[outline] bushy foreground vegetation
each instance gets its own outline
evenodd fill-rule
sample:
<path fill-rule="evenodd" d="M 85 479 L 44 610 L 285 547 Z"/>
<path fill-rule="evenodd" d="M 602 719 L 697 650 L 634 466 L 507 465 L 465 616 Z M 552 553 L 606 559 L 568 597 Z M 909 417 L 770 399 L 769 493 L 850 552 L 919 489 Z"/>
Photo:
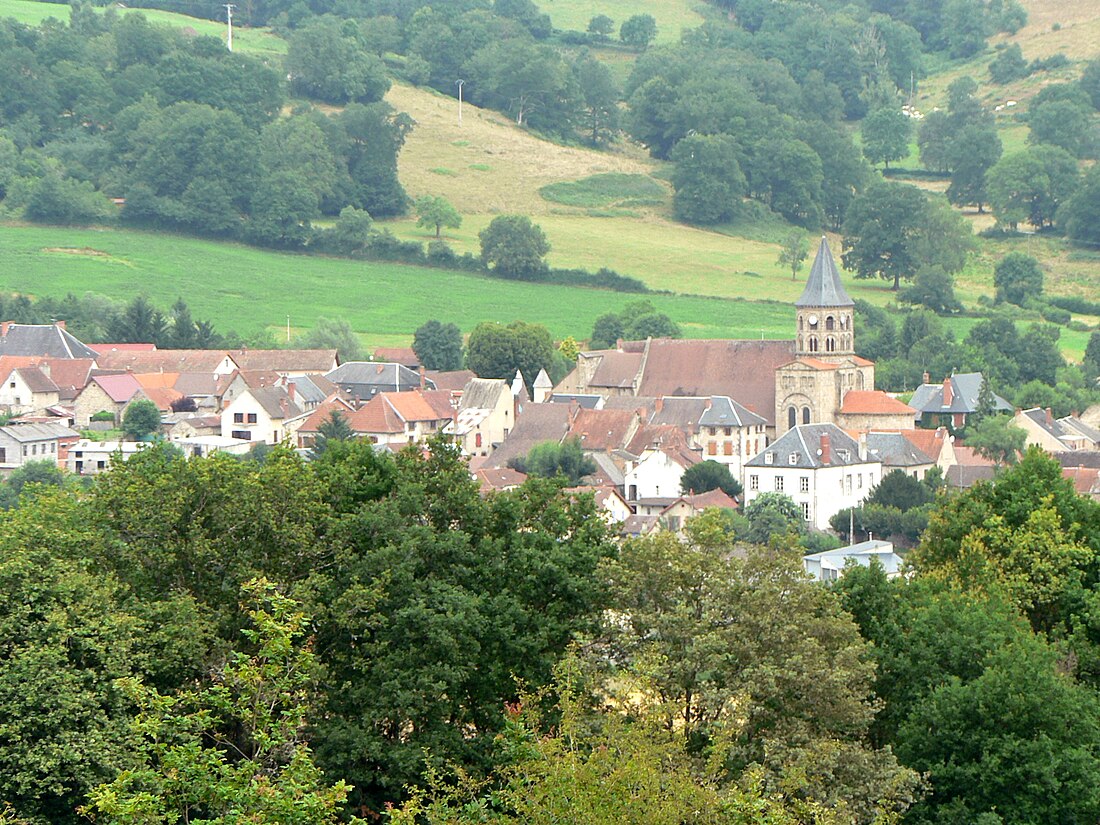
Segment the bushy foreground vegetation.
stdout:
<path fill-rule="evenodd" d="M 400 822 L 547 822 L 580 816 L 591 822 L 683 823 L 809 823 L 1084 821 L 1100 812 L 1100 639 L 1095 638 L 1100 505 L 1076 495 L 1056 464 L 1035 451 L 991 485 L 936 499 L 909 578 L 888 581 L 880 569 L 851 571 L 833 590 L 806 580 L 791 538 L 774 533 L 768 546 L 733 545 L 727 519 L 703 515 L 682 541 L 669 534 L 616 544 L 589 499 L 563 495 L 564 480 L 532 479 L 516 491 L 483 498 L 454 450 L 440 442 L 393 456 L 332 437 L 311 463 L 280 447 L 260 460 L 192 459 L 156 445 L 99 477 L 90 487 L 24 485 L 0 528 L 0 695 L 7 734 L 0 741 L 0 793 L 10 820 L 35 823 L 211 821 L 334 822 L 349 816 Z"/>

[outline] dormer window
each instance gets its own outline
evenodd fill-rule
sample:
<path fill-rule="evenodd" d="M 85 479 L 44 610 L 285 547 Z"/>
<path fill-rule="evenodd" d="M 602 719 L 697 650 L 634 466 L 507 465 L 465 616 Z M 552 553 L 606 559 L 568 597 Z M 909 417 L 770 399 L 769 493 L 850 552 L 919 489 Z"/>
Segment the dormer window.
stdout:
<path fill-rule="evenodd" d="M 850 460 L 850 450 L 842 448 L 837 450 L 839 456 L 842 460 L 846 461 Z"/>
<path fill-rule="evenodd" d="M 770 465 L 774 464 L 774 452 L 767 452 L 764 459 L 766 465 Z"/>
<path fill-rule="evenodd" d="M 795 465 L 798 463 L 800 455 L 798 452 L 794 452 L 789 455 L 788 459 L 790 465 Z"/>

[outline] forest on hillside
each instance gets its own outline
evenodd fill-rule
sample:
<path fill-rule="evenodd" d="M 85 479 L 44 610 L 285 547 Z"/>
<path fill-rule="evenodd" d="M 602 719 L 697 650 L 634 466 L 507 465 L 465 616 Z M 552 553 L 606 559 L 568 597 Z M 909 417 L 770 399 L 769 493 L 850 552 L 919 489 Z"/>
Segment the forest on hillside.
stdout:
<path fill-rule="evenodd" d="M 188 461 L 166 445 L 152 446 L 84 486 L 52 469 L 2 496 L 8 514 L 0 523 L 0 818 L 9 823 L 259 822 L 526 823 L 530 822 L 804 824 L 1092 822 L 1100 813 L 1100 654 L 1095 601 L 1100 575 L 1100 504 L 1077 495 L 1055 462 L 1034 450 L 989 483 L 958 493 L 920 491 L 931 512 L 908 577 L 888 579 L 880 567 L 852 570 L 832 588 L 803 577 L 797 517 L 766 497 L 734 520 L 713 511 L 693 521 L 683 541 L 667 533 L 618 544 L 588 497 L 566 493 L 564 480 L 532 478 L 515 491 L 483 496 L 454 448 L 442 442 L 394 455 L 333 437 L 319 444 L 312 462 L 282 448 L 245 461 L 221 454 Z"/>

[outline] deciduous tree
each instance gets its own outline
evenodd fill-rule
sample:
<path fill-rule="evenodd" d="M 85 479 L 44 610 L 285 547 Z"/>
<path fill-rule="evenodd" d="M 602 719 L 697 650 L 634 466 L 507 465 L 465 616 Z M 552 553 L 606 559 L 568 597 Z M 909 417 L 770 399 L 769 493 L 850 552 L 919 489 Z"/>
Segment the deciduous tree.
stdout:
<path fill-rule="evenodd" d="M 416 199 L 414 206 L 418 216 L 417 226 L 434 228 L 436 239 L 441 238 L 441 229 L 445 226 L 449 228 L 457 228 L 461 226 L 462 217 L 451 203 L 441 196 L 432 196 L 426 195 Z"/>
<path fill-rule="evenodd" d="M 457 370 L 462 367 L 463 357 L 463 344 L 461 332 L 457 325 L 450 323 L 445 324 L 433 318 L 423 324 L 414 332 L 413 349 L 421 364 L 428 370 Z"/>
<path fill-rule="evenodd" d="M 544 257 L 550 250 L 550 245 L 542 229 L 525 216 L 515 215 L 503 215 L 495 218 L 479 234 L 482 261 L 495 272 L 505 277 L 524 279 L 536 279 L 542 275 L 546 268 Z"/>

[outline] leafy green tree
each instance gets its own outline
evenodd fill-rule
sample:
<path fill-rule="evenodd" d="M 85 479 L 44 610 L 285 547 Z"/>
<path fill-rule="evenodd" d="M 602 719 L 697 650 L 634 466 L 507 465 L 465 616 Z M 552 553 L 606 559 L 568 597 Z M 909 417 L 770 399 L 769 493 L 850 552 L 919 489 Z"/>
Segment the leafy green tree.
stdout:
<path fill-rule="evenodd" d="M 461 226 L 462 220 L 461 216 L 451 203 L 441 196 L 432 196 L 426 195 L 416 199 L 414 206 L 418 216 L 417 226 L 435 229 L 435 238 L 440 239 L 442 227 L 457 228 Z"/>
<path fill-rule="evenodd" d="M 318 458 L 324 454 L 334 442 L 345 442 L 353 439 L 354 433 L 345 416 L 337 409 L 333 409 L 329 415 L 319 426 L 311 452 L 312 458 Z"/>
<path fill-rule="evenodd" d="M 1083 361 L 1085 367 L 1088 371 L 1088 375 L 1100 375 L 1100 330 L 1091 333 L 1086 346 Z"/>
<path fill-rule="evenodd" d="M 295 30 L 289 39 L 286 66 L 293 89 L 302 95 L 333 104 L 358 103 L 375 103 L 382 100 L 390 85 L 383 63 L 376 55 L 372 54 L 359 42 L 357 25 L 351 21 L 341 21 L 335 17 L 324 16 L 313 19 L 306 25 Z"/>
<path fill-rule="evenodd" d="M 968 429 L 966 444 L 980 454 L 1000 465 L 1016 463 L 1018 454 L 1023 450 L 1026 443 L 1026 432 L 1013 424 L 1009 416 L 1002 415 L 985 418 Z"/>
<path fill-rule="evenodd" d="M 1019 43 L 1010 43 L 1000 50 L 989 66 L 990 78 L 994 83 L 1003 85 L 1025 77 L 1029 74 L 1028 64 L 1023 55 Z"/>
<path fill-rule="evenodd" d="M 907 155 L 909 150 L 909 140 L 912 129 L 909 117 L 899 109 L 891 106 L 878 109 L 870 113 L 864 120 L 861 127 L 863 153 L 872 164 L 883 163 L 888 170 L 890 161 L 901 159 Z"/>
<path fill-rule="evenodd" d="M 594 350 L 614 348 L 619 340 L 626 337 L 624 324 L 620 315 L 613 313 L 606 313 L 596 318 L 588 343 L 589 348 Z"/>
<path fill-rule="evenodd" d="M 701 224 L 712 224 L 729 220 L 737 214 L 742 199 L 747 192 L 747 182 L 739 164 L 740 150 L 734 139 L 727 135 L 691 135 L 677 143 L 670 156 L 675 165 L 672 178 L 674 190 L 673 211 L 678 219 Z"/>
<path fill-rule="evenodd" d="M 775 536 L 801 532 L 803 521 L 801 511 L 796 503 L 786 494 L 775 492 L 765 492 L 754 498 L 745 508 L 744 513 L 749 522 L 749 529 L 745 537 L 748 541 L 760 544 L 766 544 Z"/>
<path fill-rule="evenodd" d="M 1051 100 L 1029 110 L 1028 119 L 1029 129 L 1028 140 L 1029 144 L 1044 144 L 1060 147 L 1077 158 L 1094 156 L 1095 144 L 1093 136 L 1092 111 L 1070 100 Z"/>
<path fill-rule="evenodd" d="M 620 27 L 620 38 L 624 44 L 640 50 L 645 50 L 655 38 L 657 33 L 656 19 L 646 13 L 632 16 L 623 22 Z"/>
<path fill-rule="evenodd" d="M 1038 261 L 1034 258 L 1022 252 L 1011 252 L 998 262 L 994 270 L 994 282 L 997 300 L 1023 306 L 1029 299 L 1041 297 L 1043 290 L 1043 274 Z"/>
<path fill-rule="evenodd" d="M 938 314 L 947 314 L 960 311 L 962 306 L 955 296 L 953 279 L 942 266 L 923 266 L 917 271 L 912 285 L 903 291 L 899 296 L 902 301 L 923 306 Z"/>
<path fill-rule="evenodd" d="M 208 686 L 168 697 L 133 680 L 125 687 L 143 708 L 134 730 L 143 739 L 140 765 L 122 771 L 116 780 L 93 790 L 86 811 L 95 822 L 109 823 L 201 821 L 219 825 L 247 821 L 276 821 L 293 825 L 340 822 L 349 787 L 343 782 L 327 785 L 303 736 L 317 672 L 314 654 L 302 643 L 309 621 L 297 604 L 264 579 L 245 584 L 244 600 L 251 627 L 243 632 L 254 653 L 234 653 Z"/>
<path fill-rule="evenodd" d="M 512 215 L 503 215 L 495 218 L 479 234 L 482 261 L 495 272 L 505 277 L 524 279 L 537 279 L 547 270 L 544 258 L 550 250 L 550 245 L 543 231 L 526 216 Z"/>
<path fill-rule="evenodd" d="M 349 205 L 368 212 L 375 219 L 404 213 L 408 204 L 408 198 L 397 177 L 397 157 L 407 135 L 414 125 L 410 118 L 403 113 L 397 113 L 385 102 L 368 104 L 350 104 L 335 119 L 333 145 L 337 146 L 345 162 L 350 180 Z"/>
<path fill-rule="evenodd" d="M 135 441 L 145 439 L 154 434 L 159 433 L 161 422 L 161 413 L 152 401 L 145 399 L 139 399 L 132 402 L 127 406 L 122 419 L 122 429 L 126 436 Z"/>
<path fill-rule="evenodd" d="M 469 79 L 469 97 L 472 102 L 502 111 L 512 116 L 519 127 L 525 125 L 559 135 L 571 135 L 580 101 L 580 92 L 572 68 L 559 51 L 548 45 L 533 44 L 517 37 L 490 42 L 475 53 L 465 65 L 465 77 Z"/>
<path fill-rule="evenodd" d="M 40 487 L 62 487 L 65 482 L 65 475 L 55 460 L 45 459 L 38 461 L 27 461 L 11 472 L 0 487 L 0 509 L 9 510 L 18 506 L 24 490 L 36 490 Z"/>
<path fill-rule="evenodd" d="M 940 264 L 948 273 L 958 271 L 965 262 L 967 249 L 973 244 L 967 224 L 931 205 L 922 191 L 910 185 L 881 182 L 873 185 L 853 201 L 844 222 L 844 265 L 860 278 L 880 277 L 893 282 L 893 290 L 899 289 L 901 278 L 912 279 L 921 264 Z"/>
<path fill-rule="evenodd" d="M 462 367 L 463 357 L 463 344 L 461 330 L 453 323 L 444 324 L 434 319 L 424 323 L 414 332 L 413 349 L 420 362 L 427 370 L 457 370 Z"/>
<path fill-rule="evenodd" d="M 797 275 L 808 255 L 808 245 L 804 234 L 796 231 L 788 234 L 785 238 L 780 248 L 777 264 L 785 268 L 789 268 L 792 273 L 792 281 Z"/>
<path fill-rule="evenodd" d="M 987 172 L 986 181 L 991 208 L 998 221 L 1015 230 L 1018 223 L 1026 221 L 1038 228 L 1053 222 L 1059 206 L 1074 195 L 1078 181 L 1077 160 L 1062 148 L 1039 144 L 1026 151 L 1004 156 Z"/>
<path fill-rule="evenodd" d="M 340 212 L 338 219 L 331 229 L 326 230 L 322 238 L 324 242 L 330 245 L 338 251 L 346 253 L 352 253 L 361 251 L 367 247 L 371 240 L 373 232 L 373 221 L 369 213 L 351 206 L 345 206 Z"/>
<path fill-rule="evenodd" d="M 531 382 L 541 369 L 546 369 L 549 375 L 553 367 L 555 352 L 549 331 L 541 325 L 517 321 L 506 326 L 498 323 L 486 322 L 477 325 L 467 340 L 467 367 L 480 377 L 511 380 L 517 371 L 521 372 L 527 382 Z"/>
<path fill-rule="evenodd" d="M 310 330 L 296 339 L 296 343 L 299 347 L 313 349 L 336 349 L 341 361 L 352 361 L 359 360 L 362 351 L 359 339 L 346 319 L 319 317 Z"/>
<path fill-rule="evenodd" d="M 572 485 L 578 485 L 583 477 L 595 472 L 597 468 L 593 460 L 584 454 L 580 441 L 576 438 L 569 438 L 560 443 L 552 441 L 545 442 L 535 445 L 528 454 L 510 465 L 521 472 L 545 478 L 554 478 L 561 475 Z"/>
<path fill-rule="evenodd" d="M 585 52 L 577 58 L 573 65 L 573 71 L 577 81 L 583 101 L 582 125 L 591 145 L 600 145 L 610 142 L 618 129 L 619 121 L 619 109 L 618 102 L 622 94 L 606 63 Z"/>
<path fill-rule="evenodd" d="M 26 200 L 25 215 L 29 220 L 60 224 L 84 224 L 109 222 L 114 215 L 114 208 L 103 194 L 97 191 L 91 183 L 66 177 L 56 170 L 49 170 L 44 176 L 33 183 Z"/>
<path fill-rule="evenodd" d="M 957 206 L 976 205 L 979 213 L 983 213 L 983 205 L 989 200 L 986 182 L 986 173 L 1001 157 L 1002 145 L 995 129 L 985 126 L 967 126 L 955 135 L 946 151 L 946 157 L 951 173 L 951 181 L 947 193 L 948 201 Z"/>
<path fill-rule="evenodd" d="M 4 735 L 0 737 L 0 796 L 24 822 L 46 822 L 68 825 L 82 821 L 75 810 L 90 790 L 126 766 L 133 746 L 127 701 L 113 683 L 134 673 L 136 643 L 142 629 L 136 618 L 121 607 L 125 597 L 116 581 L 91 573 L 80 560 L 76 546 L 72 558 L 61 558 L 41 548 L 27 546 L 17 532 L 34 528 L 34 522 L 14 524 L 8 519 L 0 559 L 0 583 L 6 596 L 0 603 L 0 692 L 3 704 Z M 56 506 L 51 507 L 55 528 L 61 527 Z M 49 511 L 39 511 L 39 520 Z"/>
<path fill-rule="evenodd" d="M 731 497 L 740 496 L 743 490 L 742 485 L 731 475 L 728 466 L 713 460 L 704 460 L 688 468 L 681 477 L 681 493 L 704 493 L 718 488 Z"/>
<path fill-rule="evenodd" d="M 587 26 L 587 32 L 594 35 L 601 40 L 605 40 L 611 35 L 614 30 L 614 20 L 606 15 L 600 14 L 591 18 Z"/>

